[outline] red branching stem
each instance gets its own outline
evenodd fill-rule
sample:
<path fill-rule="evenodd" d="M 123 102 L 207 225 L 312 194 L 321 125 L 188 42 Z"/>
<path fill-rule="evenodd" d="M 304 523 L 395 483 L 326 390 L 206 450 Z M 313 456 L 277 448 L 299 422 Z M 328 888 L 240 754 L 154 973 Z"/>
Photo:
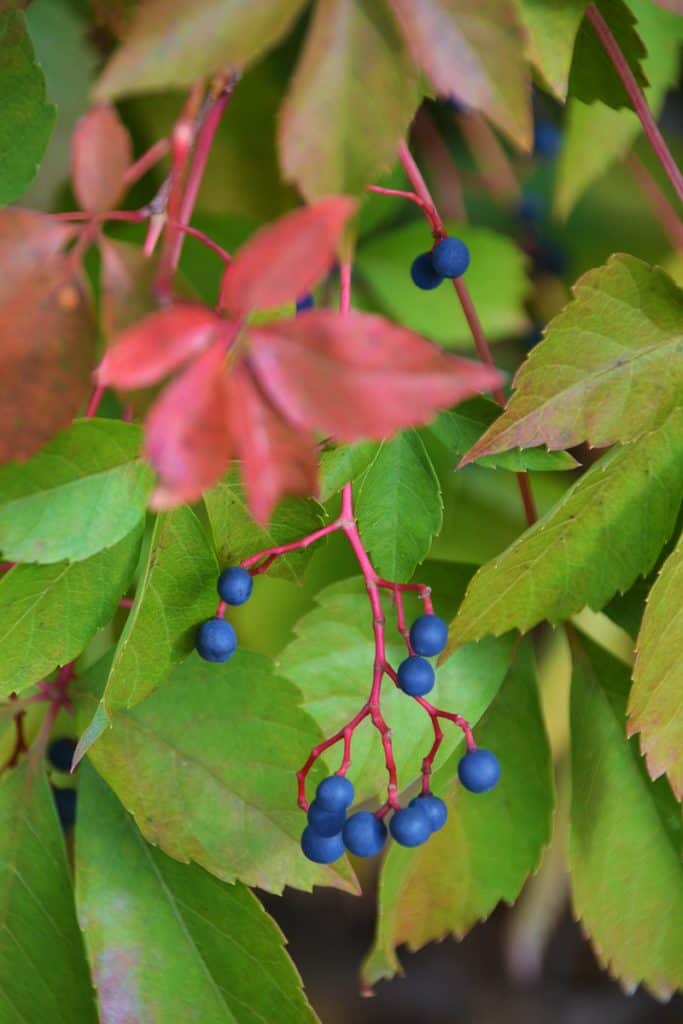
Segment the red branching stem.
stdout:
<path fill-rule="evenodd" d="M 683 177 L 660 131 L 653 115 L 630 67 L 607 23 L 595 4 L 590 2 L 585 13 L 622 82 L 645 133 L 653 149 L 672 185 L 679 199 L 683 203 Z"/>
<path fill-rule="evenodd" d="M 242 568 L 248 569 L 254 576 L 264 571 L 262 562 L 267 560 L 269 565 L 278 557 L 293 551 L 303 550 L 320 539 L 336 531 L 341 529 L 341 520 L 336 521 L 294 542 L 266 549 L 246 559 L 241 562 Z"/>
<path fill-rule="evenodd" d="M 88 403 L 85 416 L 87 418 L 93 418 L 96 414 L 105 392 L 105 388 L 99 385 L 94 388 Z"/>
<path fill-rule="evenodd" d="M 636 154 L 631 152 L 626 159 L 627 166 L 638 183 L 658 219 L 672 246 L 676 250 L 683 250 L 683 225 L 674 208 L 656 180 L 645 165 Z"/>
<path fill-rule="evenodd" d="M 155 143 L 128 168 L 124 176 L 123 182 L 126 187 L 129 187 L 137 181 L 160 160 L 168 154 L 170 148 L 170 144 L 168 138 L 162 138 Z"/>

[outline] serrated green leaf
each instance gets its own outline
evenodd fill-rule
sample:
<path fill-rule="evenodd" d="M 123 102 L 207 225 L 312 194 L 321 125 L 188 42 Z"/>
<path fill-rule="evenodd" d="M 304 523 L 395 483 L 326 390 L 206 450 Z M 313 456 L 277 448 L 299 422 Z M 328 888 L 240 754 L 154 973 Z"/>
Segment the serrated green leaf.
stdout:
<path fill-rule="evenodd" d="M 630 101 L 622 82 L 589 20 L 585 17 L 578 31 L 569 79 L 569 93 L 584 103 L 590 104 L 599 101 L 614 109 L 630 106 Z M 596 6 L 608 26 L 640 87 L 647 86 L 648 82 L 640 63 L 647 52 L 635 26 L 637 20 L 627 5 L 621 0 L 597 0 Z"/>
<path fill-rule="evenodd" d="M 86 764 L 80 769 L 79 812 L 76 828 L 76 891 L 78 912 L 98 993 L 102 1021 L 118 1020 L 133 1005 L 138 1019 L 150 1024 L 164 1024 L 171 1020 L 201 1020 L 203 1024 L 253 1024 L 257 1021 L 281 1021 L 285 1024 L 303 1024 L 317 1019 L 306 1002 L 299 977 L 285 951 L 282 936 L 255 896 L 241 884 L 225 885 L 194 865 L 181 865 L 145 842 L 135 825 L 101 778 Z M 121 913 L 121 894 L 125 893 L 125 912 Z"/>
<path fill-rule="evenodd" d="M 153 472 L 141 456 L 142 432 L 138 426 L 113 420 L 90 419 L 77 421 L 27 462 L 10 464 L 0 469 L 0 549 L 7 560 L 48 564 L 64 560 L 79 561 L 117 543 L 141 522 L 153 483 Z"/>
<path fill-rule="evenodd" d="M 645 756 L 650 774 L 655 779 L 665 772 L 678 799 L 683 799 L 683 715 L 681 711 L 681 695 L 683 691 L 683 535 L 676 548 L 664 564 L 648 598 L 636 646 L 637 652 L 633 672 L 633 684 L 629 700 L 629 735 L 640 732 L 640 749 Z"/>
<path fill-rule="evenodd" d="M 355 503 L 358 525 L 377 572 L 388 579 L 403 580 L 411 577 L 418 563 L 426 557 L 433 537 L 441 528 L 443 509 L 439 482 L 430 459 L 417 432 L 410 429 L 385 442 L 356 486 Z"/>
<path fill-rule="evenodd" d="M 569 863 L 575 912 L 592 941 L 599 962 L 629 988 L 642 982 L 656 995 L 664 998 L 683 985 L 683 873 L 680 856 L 681 827 L 680 811 L 665 780 L 651 783 L 637 754 L 636 740 L 627 741 L 624 729 L 629 678 L 628 669 L 589 642 L 575 643 L 571 707 L 572 743 L 572 797 L 569 848 Z"/>
<path fill-rule="evenodd" d="M 97 1019 L 82 939 L 77 923 L 64 845 L 51 794 L 42 766 L 26 758 L 19 766 L 5 772 L 0 780 L 0 889 L 0 1018 L 4 1024 L 44 1024 L 48 1020 L 60 1024 L 96 1024 Z"/>
<path fill-rule="evenodd" d="M 616 255 L 603 266 L 586 274 L 575 285 L 575 299 L 551 321 L 543 341 L 534 348 L 513 381 L 515 392 L 505 411 L 470 451 L 464 462 L 516 447 L 531 447 L 542 443 L 552 450 L 574 446 L 585 441 L 596 448 L 631 440 L 664 422 L 671 411 L 683 403 L 683 293 L 660 268 L 653 268 L 632 256 Z"/>
<path fill-rule="evenodd" d="M 259 526 L 250 514 L 243 485 L 238 473 L 235 469 L 203 496 L 221 566 L 234 565 L 266 548 L 287 544 L 318 529 L 322 524 L 322 510 L 314 500 L 286 499 L 279 503 L 266 527 Z M 296 581 L 300 578 L 311 551 L 304 550 L 284 555 L 276 560 L 268 574 Z"/>
<path fill-rule="evenodd" d="M 193 861 L 225 881 L 239 880 L 278 893 L 286 884 L 309 891 L 313 885 L 329 885 L 356 892 L 354 874 L 345 862 L 323 867 L 306 861 L 298 844 L 306 819 L 297 806 L 295 775 L 319 737 L 313 721 L 298 707 L 299 695 L 292 685 L 274 673 L 271 663 L 261 655 L 239 650 L 227 664 L 210 664 L 193 655 L 171 673 L 162 686 L 139 706 L 112 715 L 112 725 L 89 751 L 89 758 L 134 818 L 145 838 L 179 861 Z M 92 717 L 110 666 L 105 658 L 78 681 L 82 689 L 75 694 L 79 728 L 83 728 Z M 322 766 L 315 774 L 318 780 L 325 774 Z"/>
<path fill-rule="evenodd" d="M 482 796 L 470 793 L 457 783 L 457 763 L 465 749 L 459 749 L 433 777 L 432 791 L 445 800 L 449 813 L 447 824 L 420 849 L 406 850 L 393 843 L 382 868 L 379 892 L 379 914 L 375 944 L 365 963 L 362 974 L 369 985 L 401 971 L 394 949 L 404 943 L 413 952 L 452 933 L 460 939 L 477 921 L 488 917 L 500 901 L 514 902 L 527 876 L 537 868 L 544 848 L 550 839 L 553 804 L 552 758 L 541 714 L 530 645 L 522 644 L 500 690 L 476 732 L 479 745 L 496 753 L 502 767 L 501 780 L 494 790 Z"/>
<path fill-rule="evenodd" d="M 47 102 L 45 80 L 41 69 L 35 61 L 33 47 L 27 30 L 23 12 L 17 9 L 6 9 L 0 13 L 0 206 L 18 198 L 33 180 L 48 143 L 55 119 L 55 107 Z"/>
<path fill-rule="evenodd" d="M 586 5 L 586 0 L 517 0 L 520 16 L 528 35 L 527 53 L 532 63 L 557 98 L 563 102 L 566 98 L 575 39 Z"/>
<path fill-rule="evenodd" d="M 46 565 L 17 566 L 0 576 L 0 646 L 2 653 L 0 664 L 0 694 L 7 695 L 13 691 L 20 692 L 80 654 L 100 627 L 106 624 L 113 616 L 120 598 L 129 586 L 139 555 L 141 531 L 133 531 L 116 545 L 81 562 Z"/>
<path fill-rule="evenodd" d="M 555 507 L 494 560 L 481 568 L 474 578 L 449 633 L 454 647 L 490 633 L 499 634 L 515 628 L 525 631 L 544 619 L 556 624 L 587 605 L 599 611 L 616 592 L 627 590 L 638 576 L 647 574 L 674 528 L 683 494 L 683 410 L 677 411 L 660 428 L 628 446 L 615 448 L 591 467 L 567 492 Z"/>
<path fill-rule="evenodd" d="M 323 452 L 320 461 L 320 500 L 324 502 L 338 492 L 348 483 L 354 481 L 366 471 L 375 459 L 381 449 L 383 442 L 371 441 L 361 441 L 354 444 L 342 445 Z"/>
<path fill-rule="evenodd" d="M 383 311 L 396 321 L 448 347 L 473 348 L 471 333 L 450 282 L 445 280 L 436 290 L 424 291 L 414 285 L 410 276 L 410 267 L 416 256 L 432 247 L 429 232 L 423 221 L 415 221 L 379 235 L 359 247 L 356 263 L 358 274 L 366 281 Z M 521 332 L 529 322 L 523 304 L 529 288 L 525 267 L 525 257 L 511 240 L 487 228 L 451 223 L 446 226 L 448 232 L 462 239 L 470 249 L 471 263 L 466 276 L 466 281 L 489 341 L 498 341 Z"/>
<path fill-rule="evenodd" d="M 285 648 L 278 661 L 278 670 L 303 693 L 303 708 L 316 722 L 325 735 L 331 735 L 352 718 L 367 699 L 371 685 L 374 654 L 371 613 L 362 579 L 348 579 L 325 588 L 317 597 L 317 606 L 297 623 L 294 640 Z M 435 705 L 456 711 L 475 724 L 496 694 L 509 665 L 512 638 L 506 637 L 496 640 L 488 639 L 460 650 L 437 672 L 437 683 L 429 698 Z M 385 679 L 382 697 L 382 710 L 392 730 L 394 752 L 402 791 L 418 777 L 423 757 L 428 753 L 433 739 L 431 721 L 420 706 Z M 378 797 L 386 788 L 387 781 L 382 746 L 369 720 L 354 733 L 351 774 L 358 802 Z M 391 624 L 387 630 L 387 659 L 396 668 L 406 655 L 406 647 Z M 461 736 L 456 727 L 446 729 L 439 762 L 449 755 Z M 341 747 L 328 755 L 330 765 L 341 759 Z M 416 601 L 408 603 L 409 618 L 419 613 Z M 432 584 L 430 566 L 425 566 L 424 583 Z M 394 617 L 388 600 L 385 609 L 389 624 Z M 458 566 L 448 567 L 453 573 L 455 588 Z"/>

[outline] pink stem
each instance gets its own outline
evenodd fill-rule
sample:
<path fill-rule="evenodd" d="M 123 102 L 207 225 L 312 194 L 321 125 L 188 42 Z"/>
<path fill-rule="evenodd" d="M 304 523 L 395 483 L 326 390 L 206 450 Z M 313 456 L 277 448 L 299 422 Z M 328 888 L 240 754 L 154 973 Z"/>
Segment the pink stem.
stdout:
<path fill-rule="evenodd" d="M 645 165 L 635 153 L 630 153 L 626 160 L 627 165 L 643 191 L 669 240 L 674 250 L 683 250 L 683 226 L 673 206 Z"/>
<path fill-rule="evenodd" d="M 590 3 L 586 9 L 586 15 L 622 82 L 651 145 L 671 183 L 679 199 L 683 202 L 683 177 L 661 133 L 632 71 L 606 21 L 594 3 Z"/>
<path fill-rule="evenodd" d="M 88 403 L 85 416 L 87 418 L 91 418 L 95 416 L 105 392 L 105 387 L 97 385 L 94 389 Z"/>
<path fill-rule="evenodd" d="M 168 138 L 163 138 L 158 141 L 145 153 L 127 169 L 123 181 L 125 186 L 129 187 L 142 177 L 152 167 L 169 152 L 170 146 Z"/>

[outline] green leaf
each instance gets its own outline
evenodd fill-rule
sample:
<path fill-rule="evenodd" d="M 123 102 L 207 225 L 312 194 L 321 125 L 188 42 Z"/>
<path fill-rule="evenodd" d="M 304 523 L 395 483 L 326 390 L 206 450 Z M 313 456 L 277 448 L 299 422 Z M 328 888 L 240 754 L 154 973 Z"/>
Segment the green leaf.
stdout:
<path fill-rule="evenodd" d="M 303 693 L 303 708 L 316 721 L 325 736 L 333 734 L 354 716 L 369 696 L 374 654 L 371 614 L 363 581 L 353 578 L 326 587 L 316 598 L 317 605 L 297 623 L 294 639 L 281 654 L 277 669 Z M 499 640 L 489 639 L 461 649 L 438 670 L 436 686 L 428 698 L 436 705 L 458 712 L 474 724 L 486 710 L 497 691 L 508 668 L 512 643 L 511 636 Z M 402 791 L 419 776 L 423 757 L 428 753 L 433 739 L 431 721 L 420 706 L 385 679 L 382 700 L 383 713 L 392 730 L 392 741 Z M 358 802 L 378 797 L 386 789 L 387 779 L 382 747 L 377 733 L 367 720 L 354 735 L 351 774 Z M 395 668 L 406 656 L 406 649 L 396 630 L 389 625 L 387 632 L 387 658 Z M 439 761 L 448 756 L 460 739 L 460 731 L 447 723 Z M 418 613 L 417 601 L 407 601 L 408 622 Z M 327 755 L 331 766 L 342 757 L 340 746 Z M 431 566 L 424 566 L 424 583 L 432 584 Z M 455 580 L 459 566 L 447 567 Z M 391 625 L 390 604 L 387 600 L 387 619 Z"/>
<path fill-rule="evenodd" d="M 281 113 L 279 137 L 281 163 L 286 179 L 295 183 L 309 201 L 331 193 L 360 193 L 366 184 L 394 163 L 398 140 L 405 136 L 418 101 L 416 72 L 383 5 L 375 0 L 318 0 L 303 51 Z"/>
<path fill-rule="evenodd" d="M 0 644 L 2 651 L 0 674 L 0 694 L 7 695 L 14 691 L 19 692 L 34 684 L 59 665 L 64 665 L 82 652 L 97 630 L 112 618 L 120 598 L 127 588 L 137 564 L 141 533 L 135 530 L 114 546 L 78 563 L 60 563 L 44 566 L 17 566 L 0 576 Z"/>
<path fill-rule="evenodd" d="M 639 575 L 645 575 L 652 567 L 661 548 L 674 529 L 683 492 L 683 410 L 678 411 L 658 430 L 627 446 L 615 448 L 592 466 L 567 492 L 557 505 L 495 560 L 484 565 L 475 576 L 451 629 L 451 642 L 454 647 L 490 633 L 497 635 L 514 628 L 525 631 L 544 619 L 556 624 L 586 606 L 599 611 L 616 592 L 627 590 Z"/>
<path fill-rule="evenodd" d="M 375 942 L 362 971 L 369 985 L 402 971 L 394 949 L 404 943 L 413 952 L 452 933 L 460 939 L 476 922 L 489 916 L 500 901 L 514 902 L 527 876 L 538 867 L 543 849 L 550 839 L 553 804 L 552 760 L 539 702 L 530 644 L 522 644 L 500 690 L 477 731 L 478 744 L 495 752 L 503 768 L 498 786 L 485 796 L 469 793 L 457 783 L 457 762 L 465 751 L 459 748 L 433 777 L 431 790 L 445 800 L 449 813 L 448 823 L 421 848 L 410 850 L 392 844 L 382 868 L 379 892 L 379 915 Z"/>
<path fill-rule="evenodd" d="M 320 500 L 324 502 L 338 492 L 349 482 L 355 481 L 361 475 L 371 466 L 381 449 L 383 442 L 369 441 L 361 441 L 354 444 L 342 445 L 327 450 L 322 453 L 320 461 Z"/>
<path fill-rule="evenodd" d="M 153 472 L 140 454 L 143 433 L 137 425 L 111 420 L 92 419 L 77 421 L 27 462 L 7 465 L 0 470 L 0 549 L 9 561 L 52 563 L 64 560 L 79 561 L 117 543 L 139 524 L 144 516 L 147 499 L 153 486 Z"/>
<path fill-rule="evenodd" d="M 653 784 L 646 775 L 634 741 L 627 741 L 624 730 L 629 677 L 627 669 L 597 646 L 575 643 L 571 707 L 572 749 L 572 800 L 569 845 L 569 862 L 575 912 L 592 941 L 599 962 L 630 988 L 642 982 L 658 997 L 666 998 L 683 985 L 683 870 L 680 857 L 681 834 L 680 811 L 664 778 Z"/>
<path fill-rule="evenodd" d="M 462 461 L 466 463 L 495 452 L 544 444 L 552 450 L 570 447 L 585 441 L 596 448 L 634 439 L 664 422 L 671 411 L 683 403 L 683 293 L 660 268 L 653 268 L 631 256 L 616 255 L 603 267 L 589 272 L 575 284 L 575 299 L 551 321 L 543 341 L 535 346 L 514 379 L 514 394 L 504 412 Z"/>
<path fill-rule="evenodd" d="M 411 263 L 420 252 L 428 250 L 432 244 L 428 229 L 422 221 L 415 221 L 377 236 L 359 247 L 356 265 L 359 275 L 367 282 L 382 310 L 395 320 L 425 336 L 448 347 L 473 348 L 471 333 L 450 282 L 446 281 L 435 290 L 426 292 L 416 287 L 410 277 Z M 467 284 L 489 341 L 498 341 L 521 332 L 529 321 L 523 307 L 529 284 L 525 268 L 525 257 L 511 240 L 486 228 L 449 223 L 446 230 L 462 239 L 471 251 L 471 263 L 466 276 Z"/>
<path fill-rule="evenodd" d="M 424 559 L 431 545 L 432 538 L 441 528 L 443 506 L 438 478 L 418 433 L 408 429 L 382 445 L 375 458 L 356 486 L 356 513 L 360 530 L 377 572 L 388 579 L 404 580 L 411 577 L 418 563 Z"/>
<path fill-rule="evenodd" d="M 81 935 L 77 923 L 64 845 L 51 794 L 42 766 L 25 758 L 18 767 L 5 772 L 0 780 L 0 875 L 2 879 L 2 896 L 0 900 L 0 1017 L 4 1024 L 75 1024 L 96 1024 L 97 1018 Z"/>
<path fill-rule="evenodd" d="M 103 1021 L 120 1020 L 134 1006 L 136 1018 L 150 1024 L 164 1024 L 172 1020 L 201 1020 L 203 1024 L 253 1024 L 257 1021 L 281 1021 L 285 1024 L 302 1024 L 316 1020 L 301 990 L 301 982 L 284 949 L 282 936 L 255 896 L 244 885 L 224 885 L 195 865 L 181 865 L 146 843 L 133 822 L 98 775 L 86 764 L 81 768 L 79 786 L 79 815 L 76 828 L 76 893 L 79 918 L 83 928 Z M 121 898 L 125 892 L 125 912 L 121 912 Z"/>
<path fill-rule="evenodd" d="M 655 779 L 666 772 L 672 787 L 679 800 L 683 798 L 683 716 L 681 712 L 681 694 L 683 687 L 683 534 L 676 548 L 664 564 L 650 593 L 637 642 L 637 652 L 633 673 L 633 685 L 629 700 L 629 735 L 640 732 L 640 748 L 646 759 L 650 775 Z"/>
<path fill-rule="evenodd" d="M 162 686 L 139 706 L 112 715 L 112 726 L 88 752 L 94 765 L 132 815 L 145 838 L 179 861 L 193 861 L 225 881 L 239 880 L 278 893 L 286 884 L 307 890 L 320 883 L 356 892 L 354 875 L 345 863 L 323 867 L 306 861 L 298 844 L 306 819 L 297 806 L 295 775 L 319 737 L 315 725 L 298 706 L 299 694 L 286 680 L 276 674 L 267 658 L 240 649 L 226 665 L 208 664 L 195 655 L 173 671 Z M 109 668 L 107 659 L 101 660 L 79 682 L 83 692 L 76 694 L 79 729 L 92 717 Z"/>
<path fill-rule="evenodd" d="M 321 508 L 315 501 L 286 499 L 279 503 L 266 527 L 257 524 L 250 514 L 243 485 L 237 470 L 233 470 L 203 496 L 221 566 L 234 565 L 266 548 L 290 543 L 318 529 L 322 524 Z M 268 574 L 296 581 L 300 578 L 311 550 L 286 554 L 276 560 Z"/>
<path fill-rule="evenodd" d="M 104 706 L 109 713 L 133 706 L 146 698 L 165 679 L 172 667 L 192 653 L 197 625 L 214 613 L 218 600 L 216 589 L 218 566 L 214 551 L 200 522 L 190 507 L 182 506 L 157 517 L 150 539 L 134 603 L 118 642 L 103 698 Z"/>
<path fill-rule="evenodd" d="M 15 9 L 0 11 L 0 94 L 2 101 L 0 120 L 0 204 L 4 205 L 18 198 L 33 180 L 48 143 L 55 119 L 55 107 L 47 102 L 44 75 L 35 61 L 33 47 L 27 31 L 23 13 Z"/>
<path fill-rule="evenodd" d="M 496 403 L 482 396 L 461 403 L 457 408 L 439 413 L 427 431 L 449 450 L 454 466 L 458 463 L 501 414 L 501 409 Z M 518 449 L 481 457 L 476 464 L 493 469 L 501 468 L 515 472 L 536 471 L 561 471 L 574 469 L 580 464 L 566 451 L 550 452 L 543 447 L 522 450 Z"/>
<path fill-rule="evenodd" d="M 599 101 L 615 109 L 632 106 L 623 84 L 588 18 L 583 19 L 577 36 L 569 81 L 569 94 L 587 104 Z M 641 67 L 641 62 L 647 51 L 635 28 L 636 19 L 623 0 L 597 0 L 596 5 L 616 40 L 640 87 L 647 85 L 648 81 Z"/>
<path fill-rule="evenodd" d="M 546 0 L 517 0 L 520 16 L 528 34 L 527 54 L 531 62 L 558 100 L 565 101 L 567 94 L 568 82 L 575 40 L 586 4 L 586 0 L 553 0 L 552 4 Z"/>

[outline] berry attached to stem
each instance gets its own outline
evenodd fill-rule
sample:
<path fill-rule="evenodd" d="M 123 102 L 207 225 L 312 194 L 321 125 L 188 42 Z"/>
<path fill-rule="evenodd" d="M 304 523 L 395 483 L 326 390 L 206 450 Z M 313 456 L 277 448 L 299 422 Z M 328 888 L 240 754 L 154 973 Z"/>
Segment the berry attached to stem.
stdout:
<path fill-rule="evenodd" d="M 321 809 L 332 812 L 345 811 L 353 802 L 355 794 L 353 784 L 343 776 L 335 774 L 325 779 L 318 785 L 316 793 L 317 802 Z"/>
<path fill-rule="evenodd" d="M 431 258 L 434 269 L 440 277 L 453 279 L 462 276 L 468 268 L 470 263 L 470 253 L 468 247 L 462 240 L 455 237 L 445 237 L 435 246 L 431 254 Z"/>
<path fill-rule="evenodd" d="M 220 598 L 228 605 L 237 606 L 244 604 L 251 595 L 253 587 L 253 578 L 247 570 L 238 566 L 233 566 L 222 571 L 219 577 L 217 587 Z"/>
<path fill-rule="evenodd" d="M 210 662 L 220 663 L 229 660 L 235 652 L 237 645 L 237 637 L 231 624 L 221 618 L 215 617 L 202 622 L 197 631 L 195 645 L 197 651 L 202 658 Z"/>
<path fill-rule="evenodd" d="M 347 820 L 342 833 L 344 845 L 348 851 L 360 857 L 369 857 L 378 854 L 384 846 L 387 838 L 387 829 L 383 822 L 368 811 L 361 811 L 354 814 Z"/>
<path fill-rule="evenodd" d="M 448 636 L 448 629 L 446 623 L 436 615 L 424 614 L 416 619 L 411 626 L 409 635 L 411 645 L 416 654 L 425 657 L 439 655 L 445 647 Z"/>
<path fill-rule="evenodd" d="M 463 786 L 471 792 L 479 794 L 486 792 L 494 788 L 500 777 L 501 771 L 499 762 L 494 753 L 488 750 L 478 748 L 470 751 L 462 757 L 458 765 L 458 776 Z"/>
<path fill-rule="evenodd" d="M 400 664 L 397 672 L 398 684 L 403 691 L 410 696 L 423 696 L 432 690 L 435 682 L 435 673 L 430 663 L 420 656 L 410 656 Z"/>
<path fill-rule="evenodd" d="M 411 277 L 415 285 L 422 290 L 432 290 L 439 286 L 443 280 L 443 276 L 436 271 L 432 259 L 432 252 L 425 252 L 416 257 L 411 266 Z"/>
<path fill-rule="evenodd" d="M 396 811 L 392 817 L 389 828 L 392 836 L 398 844 L 408 847 L 415 847 L 423 844 L 433 832 L 429 816 L 421 806 L 412 803 L 407 807 Z"/>

